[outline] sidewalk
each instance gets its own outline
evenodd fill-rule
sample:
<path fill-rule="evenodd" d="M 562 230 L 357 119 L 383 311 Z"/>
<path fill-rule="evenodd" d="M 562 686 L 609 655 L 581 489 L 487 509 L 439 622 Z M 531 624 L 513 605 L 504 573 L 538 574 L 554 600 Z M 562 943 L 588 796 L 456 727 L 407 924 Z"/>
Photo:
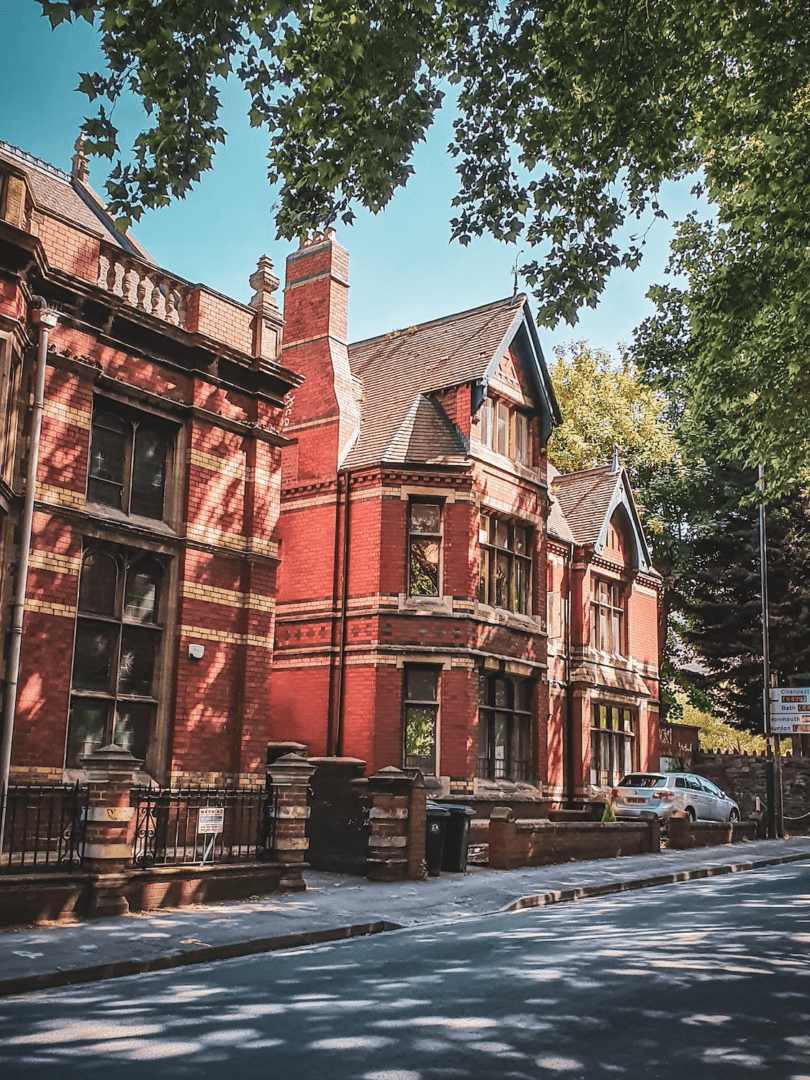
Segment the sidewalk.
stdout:
<path fill-rule="evenodd" d="M 223 904 L 62 925 L 0 931 L 0 996 L 170 968 L 385 931 L 672 883 L 801 860 L 810 860 L 810 836 L 783 841 L 767 840 L 688 851 L 679 851 L 500 872 L 472 866 L 467 874 L 446 874 L 423 881 L 377 884 L 360 878 L 308 871 L 306 892 Z"/>

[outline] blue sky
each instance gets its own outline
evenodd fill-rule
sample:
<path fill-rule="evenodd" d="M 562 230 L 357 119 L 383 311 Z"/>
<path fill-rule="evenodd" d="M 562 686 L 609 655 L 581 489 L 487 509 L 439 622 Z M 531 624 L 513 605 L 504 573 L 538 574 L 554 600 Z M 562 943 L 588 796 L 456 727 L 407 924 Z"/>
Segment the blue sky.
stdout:
<path fill-rule="evenodd" d="M 469 308 L 511 294 L 515 259 L 521 248 L 483 238 L 465 248 L 449 241 L 450 202 L 456 191 L 454 163 L 446 153 L 452 117 L 445 112 L 415 156 L 416 174 L 384 212 L 376 216 L 360 211 L 354 226 L 338 228 L 338 239 L 350 252 L 350 340 L 357 340 Z M 225 91 L 224 126 L 229 133 L 227 145 L 218 152 L 213 168 L 186 199 L 142 218 L 132 231 L 163 267 L 186 279 L 207 284 L 244 302 L 250 298 L 248 279 L 262 253 L 269 253 L 283 282 L 285 258 L 294 248 L 276 240 L 272 214 L 274 194 L 266 179 L 266 133 L 248 128 L 246 96 L 235 83 Z M 60 26 L 54 33 L 34 0 L 0 0 L 0 137 L 68 171 L 78 130 L 90 107 L 85 97 L 75 91 L 80 71 L 95 70 L 99 63 L 94 31 L 84 23 Z M 540 335 L 548 357 L 554 345 L 582 339 L 616 354 L 618 341 L 631 341 L 633 328 L 653 310 L 644 296 L 651 283 L 662 280 L 670 234 L 669 223 L 657 221 L 650 227 L 641 268 L 614 274 L 597 310 L 583 313 L 576 328 L 561 325 Z M 687 183 L 667 190 L 661 203 L 673 219 L 684 215 L 690 202 Z M 135 105 L 118 103 L 114 120 L 125 131 L 136 131 L 139 119 Z M 105 163 L 92 158 L 90 181 L 103 194 Z"/>

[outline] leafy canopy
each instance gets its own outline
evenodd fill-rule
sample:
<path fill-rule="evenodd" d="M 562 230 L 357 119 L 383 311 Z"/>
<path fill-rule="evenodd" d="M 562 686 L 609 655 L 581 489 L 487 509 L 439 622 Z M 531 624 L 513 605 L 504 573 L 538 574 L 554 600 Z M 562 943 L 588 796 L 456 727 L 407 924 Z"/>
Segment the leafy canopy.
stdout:
<path fill-rule="evenodd" d="M 677 453 L 677 443 L 667 415 L 668 404 L 662 393 L 645 384 L 640 378 L 632 360 L 627 356 L 616 364 L 608 353 L 583 341 L 555 347 L 555 361 L 550 367 L 550 373 L 564 421 L 553 433 L 549 449 L 550 460 L 562 472 L 593 468 L 610 462 L 614 445 L 618 448 L 621 463 L 627 467 L 635 488 L 643 488 L 658 471 L 672 463 Z"/>
<path fill-rule="evenodd" d="M 692 357 L 685 408 L 716 418 L 726 428 L 728 453 L 745 466 L 765 461 L 775 494 L 789 490 L 810 453 L 810 212 L 810 5 L 790 0 L 651 0 L 630 5 L 593 0 L 375 0 L 217 0 L 37 0 L 53 25 L 82 17 L 99 29 L 107 70 L 81 75 L 80 87 L 98 107 L 87 123 L 88 150 L 116 160 L 108 186 L 111 211 L 126 223 L 184 193 L 208 169 L 225 133 L 219 121 L 222 80 L 235 76 L 250 94 L 249 123 L 268 130 L 269 177 L 280 186 L 277 232 L 288 240 L 341 219 L 350 223 L 357 204 L 378 212 L 410 177 L 413 149 L 425 136 L 449 86 L 455 86 L 457 113 L 449 153 L 456 158 L 459 184 L 450 234 L 463 244 L 484 233 L 522 244 L 533 253 L 522 270 L 538 301 L 540 324 L 574 323 L 582 305 L 595 307 L 613 268 L 637 266 L 663 181 L 699 175 L 717 225 L 685 224 L 675 257 L 690 280 L 684 327 Z M 117 99 L 129 93 L 141 101 L 149 117 L 126 162 L 112 116 Z"/>
<path fill-rule="evenodd" d="M 250 92 L 250 124 L 268 128 L 270 177 L 281 182 L 278 232 L 287 239 L 352 215 L 352 204 L 379 210 L 408 179 L 414 146 L 425 137 L 449 83 L 458 86 L 458 111 L 450 153 L 458 158 L 459 190 L 451 233 L 464 244 L 483 232 L 545 248 L 524 270 L 540 301 L 540 321 L 575 320 L 579 306 L 594 306 L 613 267 L 637 265 L 643 237 L 620 244 L 615 235 L 623 224 L 662 214 L 656 198 L 662 181 L 702 171 L 721 220 L 770 240 L 801 225 L 808 166 L 805 120 L 810 70 L 810 8 L 790 0 L 744 0 L 733 7 L 707 0 L 649 0 L 642 4 L 554 0 L 540 7 L 529 0 L 314 0 L 289 4 L 267 0 L 37 0 L 53 24 L 82 17 L 99 28 L 108 70 L 82 75 L 80 87 L 99 106 L 88 124 L 91 151 L 119 159 L 109 184 L 112 211 L 130 220 L 182 193 L 207 169 L 225 133 L 218 123 L 221 81 L 234 74 Z M 151 124 L 135 141 L 131 163 L 123 164 L 111 107 L 126 92 L 143 101 Z M 781 161 L 786 152 L 799 171 L 788 174 Z M 776 215 L 763 227 L 764 207 Z"/>

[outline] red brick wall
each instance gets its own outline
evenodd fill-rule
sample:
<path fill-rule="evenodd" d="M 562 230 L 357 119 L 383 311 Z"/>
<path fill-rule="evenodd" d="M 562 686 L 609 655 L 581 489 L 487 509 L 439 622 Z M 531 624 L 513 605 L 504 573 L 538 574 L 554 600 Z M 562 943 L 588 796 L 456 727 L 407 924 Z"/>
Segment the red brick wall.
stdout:
<path fill-rule="evenodd" d="M 285 740 L 307 744 L 311 756 L 325 756 L 327 752 L 327 720 L 329 712 L 330 670 L 324 659 L 320 658 L 317 663 L 302 661 L 303 667 L 294 667 L 295 659 L 279 662 L 277 653 L 277 662 L 273 671 L 271 699 L 269 709 L 270 739 Z M 347 748 L 354 745 L 351 732 L 344 748 L 344 756 L 362 756 Z"/>
<path fill-rule="evenodd" d="M 43 246 L 51 267 L 66 271 L 85 281 L 95 284 L 98 277 L 98 264 L 100 248 L 99 239 L 59 219 L 42 214 L 35 214 L 35 222 L 37 235 Z"/>
<path fill-rule="evenodd" d="M 165 633 L 164 674 L 161 696 L 169 721 L 161 777 L 204 778 L 250 774 L 262 776 L 270 724 L 268 706 L 274 629 L 280 450 L 269 443 L 197 418 L 185 424 L 186 439 L 177 438 L 172 489 L 183 493 L 182 511 L 176 525 L 181 539 L 187 531 L 193 547 L 182 542 L 175 560 L 176 596 L 165 596 L 164 617 L 171 612 Z M 15 777 L 45 769 L 57 775 L 63 764 L 68 718 L 75 619 L 83 534 L 93 535 L 126 545 L 165 545 L 166 532 L 128 534 L 113 517 L 90 524 L 73 513 L 84 511 L 95 378 L 99 370 L 119 380 L 120 397 L 139 409 L 138 387 L 175 401 L 195 404 L 240 423 L 254 419 L 258 411 L 250 396 L 200 381 L 97 342 L 88 335 L 61 323 L 51 336 L 55 352 L 49 357 L 37 492 L 47 509 L 35 515 L 13 760 Z M 199 662 L 188 658 L 189 643 L 203 643 L 206 655 Z"/>
<path fill-rule="evenodd" d="M 629 656 L 641 662 L 657 666 L 658 660 L 658 602 L 656 596 L 634 589 L 629 598 L 627 611 L 629 642 Z"/>

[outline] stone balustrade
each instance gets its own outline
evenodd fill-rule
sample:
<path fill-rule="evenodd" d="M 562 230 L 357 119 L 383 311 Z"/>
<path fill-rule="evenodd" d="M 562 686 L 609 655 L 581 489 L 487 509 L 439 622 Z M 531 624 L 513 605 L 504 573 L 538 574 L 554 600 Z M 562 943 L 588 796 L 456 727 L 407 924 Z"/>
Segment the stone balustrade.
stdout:
<path fill-rule="evenodd" d="M 170 276 L 163 271 L 111 247 L 103 247 L 99 256 L 98 287 L 120 298 L 129 306 L 168 323 L 185 328 L 187 302 L 191 287 Z"/>

